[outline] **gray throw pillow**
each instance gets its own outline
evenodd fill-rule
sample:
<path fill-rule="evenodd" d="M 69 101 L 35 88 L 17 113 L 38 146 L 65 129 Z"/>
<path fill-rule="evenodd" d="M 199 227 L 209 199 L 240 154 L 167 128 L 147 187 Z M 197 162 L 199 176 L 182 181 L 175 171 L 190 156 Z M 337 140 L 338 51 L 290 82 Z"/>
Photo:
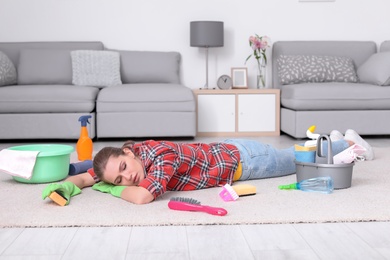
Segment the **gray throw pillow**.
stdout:
<path fill-rule="evenodd" d="M 355 83 L 359 81 L 355 70 L 354 64 L 352 59 L 347 57 L 326 56 L 306 55 L 280 55 L 277 60 L 278 76 L 282 85 L 295 84 L 313 82 L 350 82 Z"/>
<path fill-rule="evenodd" d="M 180 53 L 176 52 L 139 51 L 122 51 L 119 51 L 121 63 L 121 76 L 123 83 L 167 83 L 180 84 L 180 63 L 181 57 Z"/>
<path fill-rule="evenodd" d="M 0 51 L 0 86 L 3 86 L 16 84 L 17 80 L 17 75 L 15 67 L 11 60 L 10 60 L 6 54 Z"/>
<path fill-rule="evenodd" d="M 390 52 L 381 52 L 372 55 L 361 65 L 358 67 L 357 72 L 360 82 L 378 85 L 383 86 L 390 86 Z"/>
<path fill-rule="evenodd" d="M 122 84 L 120 74 L 120 57 L 119 53 L 110 51 L 90 50 L 78 50 L 71 52 L 73 75 L 73 79 L 72 81 L 74 85 L 81 85 L 103 87 Z"/>
<path fill-rule="evenodd" d="M 18 68 L 18 85 L 45 85 L 49 84 L 60 85 L 70 85 L 72 82 L 72 70 L 70 54 L 70 50 L 46 49 L 23 49 L 20 53 Z"/>

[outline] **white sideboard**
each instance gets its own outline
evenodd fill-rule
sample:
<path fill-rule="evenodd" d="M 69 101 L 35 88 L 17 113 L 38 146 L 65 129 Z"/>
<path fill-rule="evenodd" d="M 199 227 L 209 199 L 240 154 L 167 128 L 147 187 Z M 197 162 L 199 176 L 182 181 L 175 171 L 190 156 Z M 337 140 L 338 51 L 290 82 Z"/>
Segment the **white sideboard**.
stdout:
<path fill-rule="evenodd" d="M 194 90 L 197 108 L 197 136 L 276 136 L 280 135 L 280 89 L 241 89 L 221 90 L 211 89 L 209 90 L 201 89 L 199 90 Z"/>

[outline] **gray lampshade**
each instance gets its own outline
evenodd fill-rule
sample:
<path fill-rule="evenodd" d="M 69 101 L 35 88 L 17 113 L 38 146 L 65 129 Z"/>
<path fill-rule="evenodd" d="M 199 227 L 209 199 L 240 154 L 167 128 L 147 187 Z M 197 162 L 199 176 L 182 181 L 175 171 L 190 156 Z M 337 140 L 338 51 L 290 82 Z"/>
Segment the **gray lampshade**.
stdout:
<path fill-rule="evenodd" d="M 195 47 L 222 47 L 224 44 L 224 29 L 223 22 L 217 21 L 195 21 L 190 23 L 190 46 Z"/>

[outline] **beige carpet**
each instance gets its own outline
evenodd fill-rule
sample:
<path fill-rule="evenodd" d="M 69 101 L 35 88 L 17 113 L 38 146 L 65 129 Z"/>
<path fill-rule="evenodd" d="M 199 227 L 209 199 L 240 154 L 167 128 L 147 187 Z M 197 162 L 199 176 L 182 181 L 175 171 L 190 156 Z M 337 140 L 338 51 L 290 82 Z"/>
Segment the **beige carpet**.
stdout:
<path fill-rule="evenodd" d="M 0 227 L 54 227 L 77 226 L 133 226 L 156 225 L 199 225 L 222 224 L 298 223 L 337 222 L 375 221 L 390 221 L 390 154 L 388 148 L 376 148 L 376 160 L 357 163 L 354 167 L 352 187 L 348 189 L 334 191 L 331 195 L 296 191 L 282 191 L 277 189 L 278 185 L 295 182 L 295 175 L 279 178 L 246 182 L 258 187 L 256 196 L 241 197 L 236 202 L 223 202 L 218 195 L 220 188 L 186 192 L 169 192 L 156 201 L 146 205 L 134 205 L 109 195 L 94 191 L 90 188 L 84 189 L 82 194 L 72 198 L 71 203 L 65 207 L 58 206 L 48 200 L 43 201 L 40 196 L 45 184 L 24 184 L 16 182 L 8 175 L 0 174 Z M 224 207 L 229 213 L 225 216 L 215 216 L 200 212 L 186 212 L 170 210 L 167 206 L 169 199 L 175 196 L 179 196 L 197 199 L 205 205 Z"/>

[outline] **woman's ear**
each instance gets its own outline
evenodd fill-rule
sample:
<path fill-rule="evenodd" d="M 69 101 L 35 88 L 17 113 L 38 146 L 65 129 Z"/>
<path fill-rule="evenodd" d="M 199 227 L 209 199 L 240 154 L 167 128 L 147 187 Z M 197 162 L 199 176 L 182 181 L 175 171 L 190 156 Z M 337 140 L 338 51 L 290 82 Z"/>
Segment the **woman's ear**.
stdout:
<path fill-rule="evenodd" d="M 129 148 L 125 147 L 124 149 L 123 147 L 123 152 L 127 155 L 132 156 L 130 157 L 135 158 L 135 156 L 133 152 Z"/>
<path fill-rule="evenodd" d="M 122 149 L 125 154 L 132 153 L 131 149 L 130 149 L 126 147 Z"/>

